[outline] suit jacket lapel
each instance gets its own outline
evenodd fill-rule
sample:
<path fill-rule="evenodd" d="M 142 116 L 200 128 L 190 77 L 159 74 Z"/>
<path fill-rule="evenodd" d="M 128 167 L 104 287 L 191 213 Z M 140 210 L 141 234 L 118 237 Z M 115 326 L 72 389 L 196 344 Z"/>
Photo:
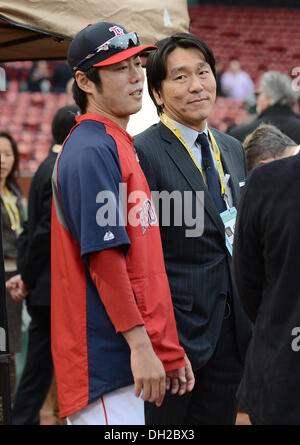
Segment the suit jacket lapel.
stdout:
<path fill-rule="evenodd" d="M 160 122 L 159 125 L 162 139 L 166 141 L 165 148 L 166 151 L 171 158 L 178 169 L 188 182 L 194 191 L 204 191 L 204 199 L 205 211 L 207 211 L 218 228 L 223 238 L 225 238 L 224 229 L 224 225 L 217 210 L 214 202 L 206 186 L 198 169 L 186 149 L 177 138 L 165 125 Z"/>

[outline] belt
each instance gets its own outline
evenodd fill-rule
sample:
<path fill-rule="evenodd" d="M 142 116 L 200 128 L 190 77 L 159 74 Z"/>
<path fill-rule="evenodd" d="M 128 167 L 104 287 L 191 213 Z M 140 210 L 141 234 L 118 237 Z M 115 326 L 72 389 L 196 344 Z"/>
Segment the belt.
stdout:
<path fill-rule="evenodd" d="M 17 260 L 13 258 L 8 258 L 4 259 L 4 266 L 5 272 L 16 272 L 17 270 Z"/>

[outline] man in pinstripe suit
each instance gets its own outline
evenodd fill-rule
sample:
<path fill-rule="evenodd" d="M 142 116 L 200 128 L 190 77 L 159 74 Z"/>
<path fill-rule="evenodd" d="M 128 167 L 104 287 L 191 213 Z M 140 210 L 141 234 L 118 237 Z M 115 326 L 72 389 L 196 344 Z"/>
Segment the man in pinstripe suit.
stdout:
<path fill-rule="evenodd" d="M 190 34 L 181 33 L 157 42 L 158 49 L 149 56 L 147 64 L 147 75 L 149 92 L 158 110 L 161 121 L 135 137 L 135 146 L 140 162 L 152 191 L 180 192 L 182 197 L 182 225 L 175 224 L 176 215 L 171 213 L 179 208 L 175 204 L 170 207 L 170 225 L 162 225 L 163 201 L 158 206 L 161 232 L 166 268 L 170 284 L 180 341 L 191 361 L 196 379 L 195 387 L 191 393 L 181 397 L 166 397 L 162 406 L 158 408 L 151 404 L 146 406 L 146 423 L 151 424 L 235 424 L 237 405 L 235 394 L 241 378 L 244 358 L 251 332 L 251 326 L 232 290 L 231 279 L 231 257 L 225 242 L 225 229 L 220 213 L 237 206 L 240 198 L 240 186 L 244 181 L 247 171 L 244 151 L 240 143 L 231 137 L 207 126 L 207 119 L 214 104 L 216 95 L 215 64 L 213 53 L 205 42 Z M 202 236 L 187 236 L 186 210 L 190 210 L 192 216 L 198 215 L 199 202 L 197 192 L 204 192 L 203 220 L 204 224 Z M 184 202 L 187 190 L 193 194 L 190 207 Z"/>

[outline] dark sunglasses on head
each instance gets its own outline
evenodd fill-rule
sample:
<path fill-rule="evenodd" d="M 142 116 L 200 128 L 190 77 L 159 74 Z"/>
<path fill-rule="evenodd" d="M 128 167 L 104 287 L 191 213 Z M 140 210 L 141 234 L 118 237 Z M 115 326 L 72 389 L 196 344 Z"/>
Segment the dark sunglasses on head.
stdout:
<path fill-rule="evenodd" d="M 131 47 L 138 46 L 140 44 L 138 36 L 135 32 L 132 32 L 127 34 L 116 36 L 108 40 L 96 48 L 88 55 L 77 64 L 77 66 L 73 67 L 73 71 L 77 70 L 81 66 L 88 60 L 94 56 L 101 51 L 107 51 L 111 49 L 125 50 Z"/>

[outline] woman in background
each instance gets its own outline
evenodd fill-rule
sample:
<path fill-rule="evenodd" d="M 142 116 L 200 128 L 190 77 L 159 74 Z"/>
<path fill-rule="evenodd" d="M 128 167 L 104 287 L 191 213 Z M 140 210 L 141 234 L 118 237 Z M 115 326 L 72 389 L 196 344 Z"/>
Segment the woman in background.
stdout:
<path fill-rule="evenodd" d="M 5 279 L 7 280 L 17 272 L 17 241 L 18 237 L 21 232 L 24 219 L 23 198 L 20 187 L 16 184 L 16 174 L 18 173 L 19 155 L 16 142 L 10 134 L 6 132 L 0 132 L 0 148 L 1 166 L 0 185 L 3 246 L 4 257 Z M 21 351 L 21 334 L 22 312 L 22 305 L 18 302 L 13 301 L 8 291 L 6 293 L 7 311 L 10 352 L 12 356 L 10 372 L 11 378 L 11 386 L 12 400 L 14 395 L 15 377 L 15 373 L 14 354 Z"/>

